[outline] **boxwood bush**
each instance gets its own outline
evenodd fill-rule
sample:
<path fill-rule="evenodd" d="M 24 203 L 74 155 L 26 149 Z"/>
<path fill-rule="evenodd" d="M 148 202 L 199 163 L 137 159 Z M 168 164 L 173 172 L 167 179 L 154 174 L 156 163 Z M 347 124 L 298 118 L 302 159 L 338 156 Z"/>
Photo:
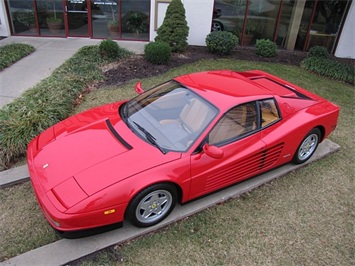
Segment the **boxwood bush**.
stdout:
<path fill-rule="evenodd" d="M 83 93 L 87 85 L 103 79 L 102 72 L 98 66 L 102 64 L 113 62 L 113 60 L 104 59 L 100 56 L 98 46 L 88 46 L 80 49 L 75 55 L 54 71 L 51 76 L 43 80 L 34 87 L 26 92 L 19 98 L 6 105 L 0 109 L 0 170 L 4 170 L 15 160 L 19 157 L 24 155 L 26 151 L 27 145 L 31 139 L 47 128 L 69 116 L 72 111 L 78 96 Z M 129 55 L 129 51 L 126 51 L 125 55 Z"/>
<path fill-rule="evenodd" d="M 315 46 L 310 48 L 308 53 L 307 56 L 308 57 L 316 56 L 317 57 L 323 57 L 328 58 L 329 56 L 329 54 L 326 48 L 327 47 L 321 46 Z"/>
<path fill-rule="evenodd" d="M 319 56 L 309 56 L 301 62 L 301 67 L 305 69 L 313 72 L 323 76 L 342 81 L 347 83 L 354 84 L 355 71 L 354 66 L 349 65 L 341 63 L 329 57 Z"/>
<path fill-rule="evenodd" d="M 266 39 L 258 39 L 260 40 L 256 40 L 256 47 L 255 45 L 256 50 L 256 54 L 261 56 L 264 57 L 272 57 L 276 56 L 278 51 L 277 46 L 277 45 L 270 40 Z"/>
<path fill-rule="evenodd" d="M 159 65 L 168 63 L 171 57 L 171 48 L 168 43 L 162 42 L 151 42 L 145 46 L 144 53 L 145 58 L 148 62 Z"/>
<path fill-rule="evenodd" d="M 115 59 L 120 58 L 124 55 L 126 51 L 118 45 L 118 43 L 112 40 L 107 39 L 109 40 L 104 40 L 100 42 L 99 47 L 99 52 L 102 57 L 110 59 Z"/>
<path fill-rule="evenodd" d="M 207 35 L 205 42 L 209 52 L 222 55 L 227 55 L 231 53 L 235 48 L 238 43 L 238 37 L 233 34 L 229 32 L 223 31 L 214 31 Z"/>
<path fill-rule="evenodd" d="M 27 44 L 18 43 L 14 43 L 12 44 L 5 45 L 1 47 L 0 48 L 0 70 L 2 70 L 18 61 L 24 57 L 32 53 L 36 49 L 32 46 Z"/>

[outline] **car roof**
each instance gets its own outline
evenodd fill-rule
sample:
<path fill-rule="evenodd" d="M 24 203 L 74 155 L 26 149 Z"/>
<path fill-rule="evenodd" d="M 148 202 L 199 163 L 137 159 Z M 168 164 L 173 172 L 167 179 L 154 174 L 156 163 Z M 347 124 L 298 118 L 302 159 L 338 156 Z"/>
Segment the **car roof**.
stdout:
<path fill-rule="evenodd" d="M 256 100 L 270 98 L 276 96 L 287 98 L 296 98 L 311 99 L 300 88 L 295 85 L 270 74 L 259 70 L 255 70 L 242 72 L 238 72 L 230 70 L 215 70 L 211 71 L 199 72 L 183 75 L 173 79 L 191 89 L 219 107 L 230 107 L 238 104 Z"/>
<path fill-rule="evenodd" d="M 253 84 L 250 79 L 245 76 L 246 72 L 237 72 L 229 70 L 219 70 L 216 71 L 199 72 L 185 75 L 175 78 L 177 81 L 190 88 L 205 92 L 209 91 L 212 92 L 216 92 L 228 96 L 237 97 L 241 97 L 263 95 L 271 95 L 271 91 L 256 84 Z"/>

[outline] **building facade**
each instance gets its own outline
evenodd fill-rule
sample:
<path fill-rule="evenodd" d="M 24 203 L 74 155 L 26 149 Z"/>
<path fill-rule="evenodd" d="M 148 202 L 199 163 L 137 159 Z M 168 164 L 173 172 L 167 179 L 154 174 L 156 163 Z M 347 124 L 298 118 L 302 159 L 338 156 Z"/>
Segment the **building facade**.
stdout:
<path fill-rule="evenodd" d="M 308 51 L 310 47 L 318 45 L 326 47 L 330 53 L 340 57 L 355 58 L 355 38 L 352 30 L 355 25 L 355 6 L 352 0 L 181 0 L 185 6 L 187 22 L 190 28 L 188 42 L 192 45 L 205 45 L 205 38 L 212 31 L 229 31 L 237 35 L 242 46 L 249 46 L 254 45 L 257 39 L 269 39 L 276 43 L 281 49 Z M 164 18 L 166 10 L 171 0 L 2 0 L 0 4 L 0 36 L 11 36 L 74 37 L 143 41 L 154 41 L 157 29 L 161 24 Z"/>

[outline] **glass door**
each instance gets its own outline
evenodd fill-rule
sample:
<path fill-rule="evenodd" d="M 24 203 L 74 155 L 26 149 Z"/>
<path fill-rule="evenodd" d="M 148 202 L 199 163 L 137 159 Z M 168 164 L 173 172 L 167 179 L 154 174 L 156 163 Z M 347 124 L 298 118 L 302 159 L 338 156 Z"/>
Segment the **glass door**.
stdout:
<path fill-rule="evenodd" d="M 7 4 L 9 12 L 10 19 L 9 20 L 13 34 L 18 35 L 16 34 L 23 35 L 37 35 L 38 33 L 36 16 L 34 2 L 32 1 L 27 1 L 7 0 Z"/>
<path fill-rule="evenodd" d="M 88 9 L 87 0 L 66 0 L 66 15 L 68 34 L 66 34 L 70 37 L 88 37 L 89 35 Z"/>
<path fill-rule="evenodd" d="M 63 0 L 36 0 L 37 12 L 39 31 L 41 36 L 46 36 L 65 37 L 65 30 L 63 16 Z"/>

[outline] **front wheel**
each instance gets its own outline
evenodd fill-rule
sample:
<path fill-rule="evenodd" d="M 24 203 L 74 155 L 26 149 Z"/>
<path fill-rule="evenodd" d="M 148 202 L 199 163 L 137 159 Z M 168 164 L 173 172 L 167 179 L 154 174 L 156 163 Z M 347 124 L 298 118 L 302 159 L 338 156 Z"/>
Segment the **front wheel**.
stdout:
<path fill-rule="evenodd" d="M 315 150 L 316 150 L 321 138 L 321 133 L 319 129 L 318 128 L 314 128 L 308 133 L 301 143 L 296 152 L 293 158 L 293 163 L 297 164 L 301 164 L 305 162 L 314 154 Z"/>
<path fill-rule="evenodd" d="M 211 29 L 212 33 L 214 31 L 223 31 L 224 29 L 224 27 L 222 23 L 218 21 L 213 21 L 212 24 Z"/>
<path fill-rule="evenodd" d="M 169 184 L 157 184 L 149 187 L 141 191 L 131 202 L 128 207 L 127 212 L 127 216 L 129 221 L 134 225 L 140 227 L 147 227 L 152 226 L 158 223 L 167 217 L 171 212 L 175 206 L 177 201 L 177 194 L 176 189 L 173 185 Z"/>

